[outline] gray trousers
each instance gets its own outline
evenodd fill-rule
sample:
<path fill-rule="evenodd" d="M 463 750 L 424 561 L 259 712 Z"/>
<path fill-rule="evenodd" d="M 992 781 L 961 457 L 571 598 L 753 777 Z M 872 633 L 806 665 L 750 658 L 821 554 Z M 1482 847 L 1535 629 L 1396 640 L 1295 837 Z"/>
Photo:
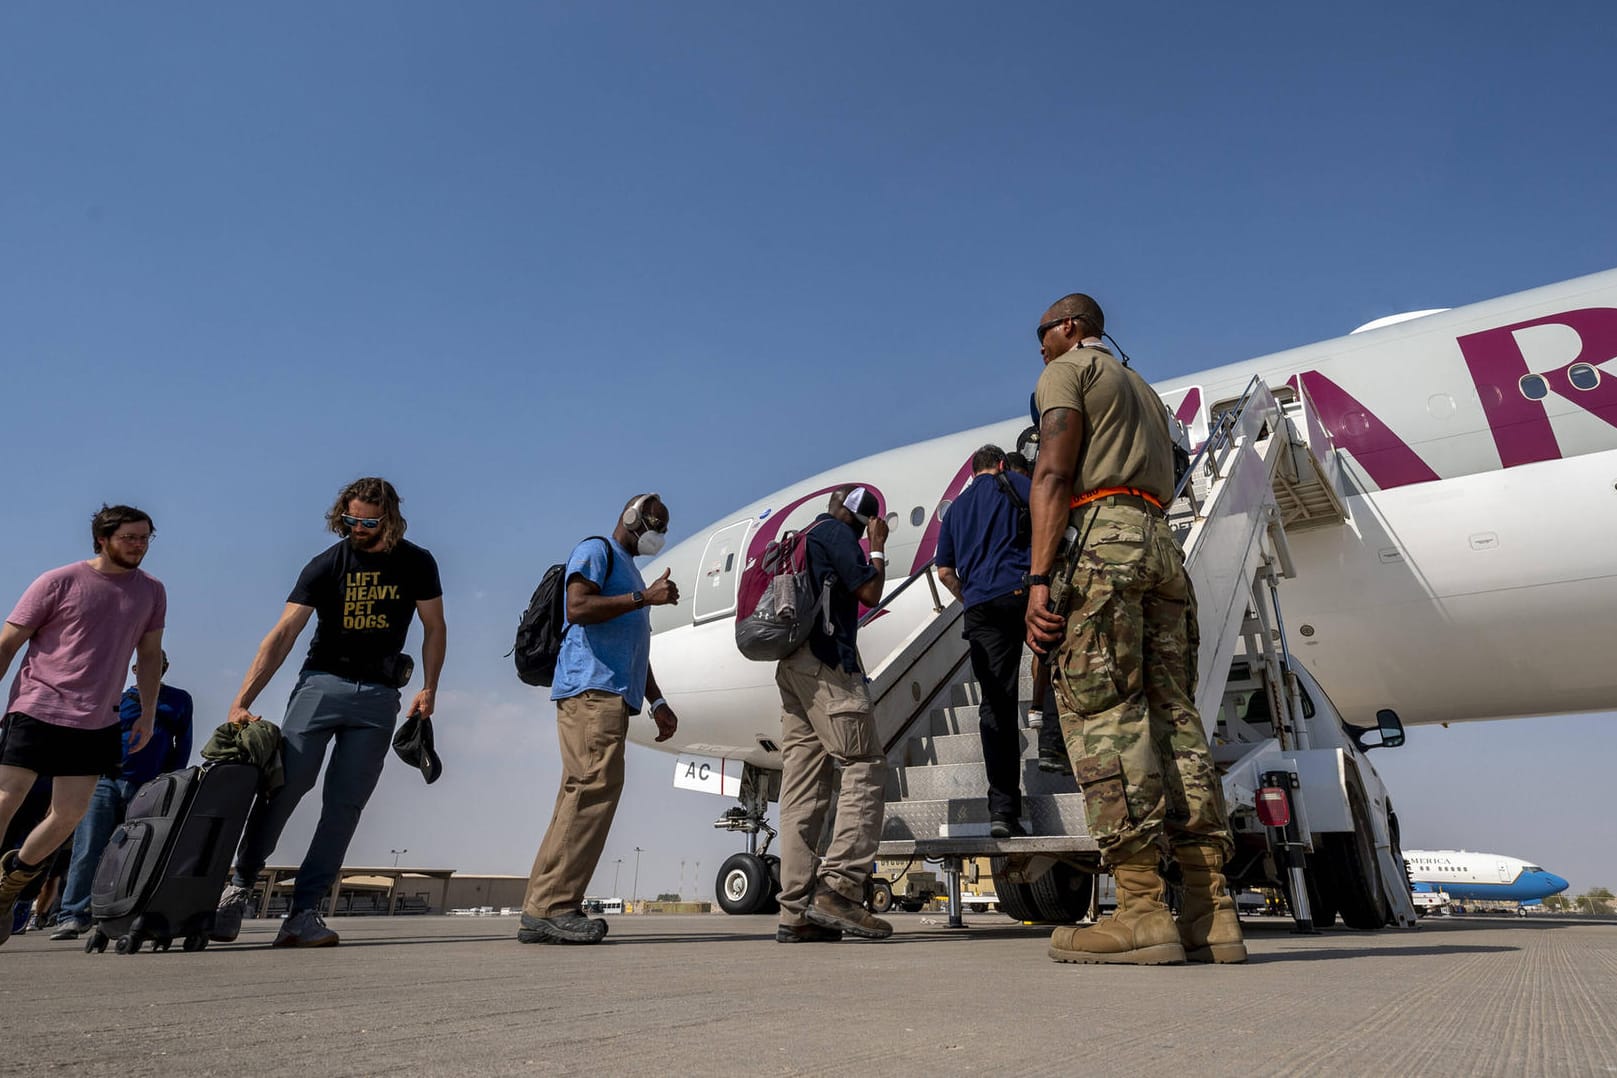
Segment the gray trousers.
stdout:
<path fill-rule="evenodd" d="M 254 803 L 238 850 L 232 883 L 251 888 L 301 799 L 315 786 L 330 745 L 331 757 L 325 774 L 321 813 L 311 843 L 298 870 L 289 913 L 316 908 L 335 882 L 363 810 L 382 772 L 400 707 L 400 690 L 389 686 L 346 679 L 311 670 L 301 674 L 289 701 L 282 727 L 285 782 L 275 793 Z"/>
<path fill-rule="evenodd" d="M 862 902 L 881 833 L 885 804 L 886 761 L 876 735 L 873 710 L 864 676 L 825 665 L 806 646 L 778 664 L 776 678 L 782 701 L 782 741 L 783 775 L 780 802 L 781 924 L 800 925 L 817 889 L 824 886 L 855 902 Z M 834 763 L 842 767 L 834 831 L 822 856 L 817 849 L 830 807 Z"/>

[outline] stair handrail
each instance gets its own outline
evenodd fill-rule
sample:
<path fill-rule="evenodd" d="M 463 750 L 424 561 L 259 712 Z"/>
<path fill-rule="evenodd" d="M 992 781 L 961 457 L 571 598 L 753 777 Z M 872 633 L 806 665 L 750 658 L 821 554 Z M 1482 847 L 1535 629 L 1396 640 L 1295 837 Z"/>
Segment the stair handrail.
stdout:
<path fill-rule="evenodd" d="M 1220 413 L 1209 435 L 1193 458 L 1184 475 L 1176 485 L 1169 506 L 1184 496 L 1199 471 L 1203 469 L 1212 454 L 1226 451 L 1237 435 L 1242 417 L 1253 397 L 1265 387 L 1261 376 L 1254 375 L 1245 388 L 1235 407 Z M 1192 501 L 1192 510 L 1199 513 L 1199 507 Z"/>
<path fill-rule="evenodd" d="M 928 560 L 890 593 L 882 598 L 878 604 L 868 609 L 860 618 L 858 624 L 862 627 L 884 610 L 918 579 L 925 575 L 931 592 L 935 614 L 943 612 L 944 606 L 938 593 L 936 581 L 933 571 L 936 561 L 935 557 Z"/>

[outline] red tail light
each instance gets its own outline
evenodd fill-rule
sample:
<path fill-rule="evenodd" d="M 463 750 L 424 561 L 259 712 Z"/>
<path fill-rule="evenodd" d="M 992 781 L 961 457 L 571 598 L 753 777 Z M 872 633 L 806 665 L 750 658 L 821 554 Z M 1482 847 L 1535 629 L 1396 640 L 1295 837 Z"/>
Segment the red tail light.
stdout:
<path fill-rule="evenodd" d="M 1285 790 L 1278 787 L 1265 787 L 1258 790 L 1256 798 L 1256 812 L 1260 823 L 1267 827 L 1284 827 L 1289 824 L 1291 817 L 1289 799 Z"/>

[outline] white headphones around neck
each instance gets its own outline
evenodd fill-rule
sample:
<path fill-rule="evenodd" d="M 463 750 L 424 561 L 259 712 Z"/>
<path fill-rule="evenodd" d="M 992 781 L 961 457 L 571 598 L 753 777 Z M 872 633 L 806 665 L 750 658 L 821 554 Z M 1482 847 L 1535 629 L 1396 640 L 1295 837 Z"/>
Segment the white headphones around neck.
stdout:
<path fill-rule="evenodd" d="M 653 499 L 660 499 L 660 494 L 654 492 L 641 495 L 624 511 L 621 520 L 622 524 L 631 530 L 639 528 L 643 522 L 642 509 L 646 502 Z"/>

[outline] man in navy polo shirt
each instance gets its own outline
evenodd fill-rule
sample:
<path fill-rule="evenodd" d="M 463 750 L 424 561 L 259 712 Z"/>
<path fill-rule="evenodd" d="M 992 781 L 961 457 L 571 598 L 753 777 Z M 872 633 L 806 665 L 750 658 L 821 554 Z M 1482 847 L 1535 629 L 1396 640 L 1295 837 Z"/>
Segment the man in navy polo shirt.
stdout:
<path fill-rule="evenodd" d="M 1031 493 L 1028 478 L 1006 470 L 1006 455 L 998 446 L 985 445 L 972 456 L 973 479 L 950 506 L 942 522 L 936 556 L 939 579 L 965 606 L 963 635 L 968 642 L 973 669 L 980 686 L 979 726 L 989 790 L 990 835 L 999 839 L 1027 834 L 1021 825 L 1020 750 L 1018 731 L 1018 687 L 1025 635 L 1026 591 L 1023 578 L 1030 565 L 1029 536 L 1020 524 Z"/>

